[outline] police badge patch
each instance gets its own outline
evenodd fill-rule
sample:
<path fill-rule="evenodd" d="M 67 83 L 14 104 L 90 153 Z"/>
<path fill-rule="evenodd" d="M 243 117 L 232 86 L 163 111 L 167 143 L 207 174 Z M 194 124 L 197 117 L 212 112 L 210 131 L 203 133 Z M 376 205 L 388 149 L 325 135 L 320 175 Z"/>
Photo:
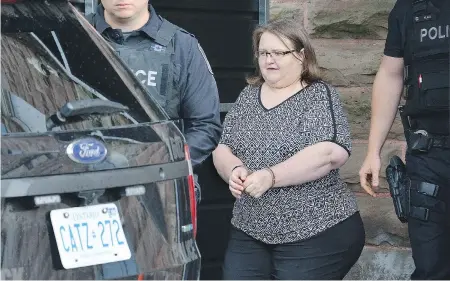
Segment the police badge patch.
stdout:
<path fill-rule="evenodd" d="M 166 49 L 167 48 L 158 44 L 152 44 L 151 47 L 154 51 L 159 52 L 165 52 Z"/>
<path fill-rule="evenodd" d="M 209 62 L 204 51 L 200 45 L 200 43 L 198 43 L 198 47 L 207 65 L 209 71 L 213 76 L 213 72 Z"/>

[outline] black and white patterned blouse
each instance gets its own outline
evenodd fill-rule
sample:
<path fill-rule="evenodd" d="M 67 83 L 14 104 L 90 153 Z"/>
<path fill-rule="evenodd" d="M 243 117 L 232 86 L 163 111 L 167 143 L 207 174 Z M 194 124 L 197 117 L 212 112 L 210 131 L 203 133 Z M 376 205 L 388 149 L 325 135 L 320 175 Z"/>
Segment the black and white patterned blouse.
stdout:
<path fill-rule="evenodd" d="M 345 148 L 350 155 L 351 149 L 351 142 L 349 126 L 337 90 L 321 80 L 311 84 L 274 108 L 266 109 L 262 104 L 260 98 L 260 87 L 248 86 L 241 92 L 232 109 L 228 112 L 223 125 L 223 131 L 220 143 L 227 145 L 238 158 L 252 171 L 275 165 L 286 160 L 304 148 L 325 141 L 331 141 Z M 243 193 L 240 199 L 236 200 L 233 211 L 232 224 L 251 236 L 266 243 L 273 244 L 292 242 L 308 238 L 331 227 L 355 213 L 358 209 L 355 196 L 340 178 L 338 170 L 334 170 L 322 178 L 301 185 L 276 188 L 270 189 L 258 199 Z"/>

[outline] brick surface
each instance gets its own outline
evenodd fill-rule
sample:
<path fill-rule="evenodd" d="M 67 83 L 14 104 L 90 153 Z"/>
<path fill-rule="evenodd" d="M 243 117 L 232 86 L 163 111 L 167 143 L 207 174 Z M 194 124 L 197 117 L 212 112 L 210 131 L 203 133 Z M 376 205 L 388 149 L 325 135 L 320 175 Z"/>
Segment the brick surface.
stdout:
<path fill-rule="evenodd" d="M 271 18 L 278 17 L 292 17 L 294 16 L 302 21 L 310 35 L 317 38 L 340 38 L 373 39 L 385 39 L 387 32 L 387 21 L 390 10 L 393 8 L 396 0 L 379 0 L 375 1 L 359 0 L 335 0 L 332 6 L 329 0 L 272 0 L 270 3 L 271 9 L 270 14 Z"/>
<path fill-rule="evenodd" d="M 307 1 L 298 1 L 286 0 L 284 1 L 271 1 L 270 6 L 270 19 L 285 18 L 293 18 L 303 23 L 304 27 L 306 23 L 305 21 L 307 12 Z"/>
<path fill-rule="evenodd" d="M 374 198 L 370 196 L 360 195 L 358 197 L 358 205 L 360 209 L 360 213 L 363 220 L 366 233 L 366 244 L 379 246 L 379 245 L 410 247 L 408 233 L 408 225 L 400 222 L 397 217 L 394 210 L 392 198 L 387 196 L 379 198 Z"/>
<path fill-rule="evenodd" d="M 345 165 L 341 167 L 340 172 L 341 178 L 355 191 L 361 191 L 362 189 L 359 185 L 360 181 L 359 176 L 359 171 L 367 153 L 367 141 L 361 140 L 354 140 L 353 145 L 352 154 Z M 389 160 L 393 155 L 397 155 L 403 158 L 405 151 L 405 143 L 401 141 L 387 141 L 382 149 L 380 157 L 381 157 L 380 182 L 379 190 L 386 192 L 388 187 L 385 176 L 385 170 Z"/>
<path fill-rule="evenodd" d="M 354 87 L 348 88 L 338 87 L 337 89 L 344 107 L 348 115 L 349 122 L 351 126 L 352 139 L 368 139 L 369 133 L 371 114 L 371 95 L 372 87 Z M 404 140 L 404 133 L 400 118 L 398 113 L 387 139 Z"/>
<path fill-rule="evenodd" d="M 325 78 L 336 86 L 365 85 L 372 84 L 376 73 L 380 64 L 384 47 L 384 41 L 380 40 L 365 40 L 343 39 L 312 39 L 312 44 L 315 50 L 319 65 L 324 69 Z"/>
<path fill-rule="evenodd" d="M 363 251 L 359 259 L 344 279 L 347 280 L 409 280 L 411 274 L 414 270 L 414 264 L 412 258 L 410 249 L 391 247 L 393 248 L 374 247 L 366 246 Z"/>
<path fill-rule="evenodd" d="M 296 14 L 305 14 L 304 22 L 307 29 L 312 36 L 324 38 L 354 38 L 385 39 L 387 32 L 387 21 L 390 10 L 393 8 L 396 0 L 379 0 L 375 1 L 359 0 L 335 0 L 332 6 L 329 0 L 271 0 L 271 7 L 286 7 L 286 14 L 290 14 L 288 7 L 298 7 L 299 12 Z M 277 15 L 274 11 L 273 14 Z"/>

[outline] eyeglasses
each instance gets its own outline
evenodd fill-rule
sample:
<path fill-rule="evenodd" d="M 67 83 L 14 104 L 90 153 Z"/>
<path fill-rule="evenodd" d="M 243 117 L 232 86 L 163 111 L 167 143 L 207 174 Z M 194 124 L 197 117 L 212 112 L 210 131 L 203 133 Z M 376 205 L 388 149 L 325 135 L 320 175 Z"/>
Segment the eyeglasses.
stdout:
<path fill-rule="evenodd" d="M 269 55 L 273 58 L 275 59 L 283 57 L 288 54 L 295 52 L 295 50 L 290 50 L 288 51 L 274 51 L 270 52 L 266 51 L 257 51 L 256 53 L 256 57 L 260 58 L 264 58 L 268 56 Z"/>

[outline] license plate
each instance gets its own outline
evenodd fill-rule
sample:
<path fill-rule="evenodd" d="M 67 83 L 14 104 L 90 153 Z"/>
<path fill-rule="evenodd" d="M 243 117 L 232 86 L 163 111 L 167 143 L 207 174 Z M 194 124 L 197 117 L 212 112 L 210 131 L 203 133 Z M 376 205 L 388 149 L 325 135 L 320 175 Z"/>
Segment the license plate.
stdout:
<path fill-rule="evenodd" d="M 131 258 L 131 254 L 122 226 L 118 210 L 115 204 L 111 203 L 91 206 L 52 210 L 50 214 L 53 229 L 62 265 L 65 269 L 69 269 L 108 263 L 127 260 Z"/>

